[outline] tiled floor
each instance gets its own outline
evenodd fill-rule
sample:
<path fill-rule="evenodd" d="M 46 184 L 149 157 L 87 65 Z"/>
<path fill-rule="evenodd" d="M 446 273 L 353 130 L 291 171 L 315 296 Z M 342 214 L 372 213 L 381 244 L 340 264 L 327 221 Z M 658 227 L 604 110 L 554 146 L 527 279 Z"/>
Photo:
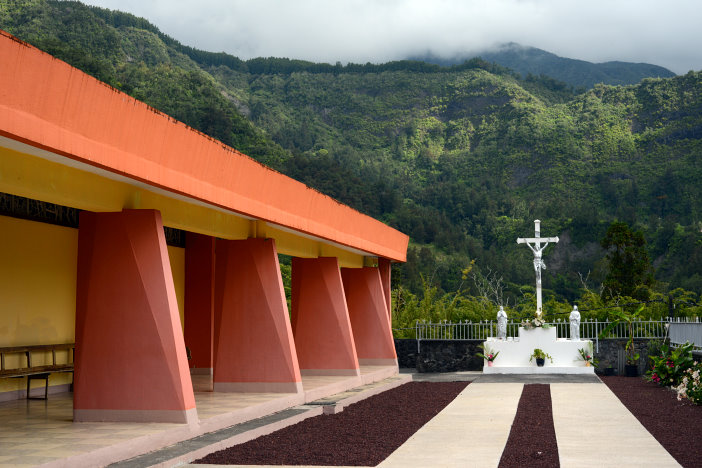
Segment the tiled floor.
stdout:
<path fill-rule="evenodd" d="M 84 465 L 88 456 L 95 454 L 95 460 L 109 460 L 111 449 L 126 454 L 129 450 L 144 452 L 143 447 L 157 448 L 207 432 L 242 422 L 304 403 L 303 397 L 292 394 L 256 393 L 214 393 L 210 391 L 201 391 L 211 388 L 211 376 L 193 376 L 196 404 L 200 424 L 194 428 L 181 424 L 159 423 L 72 423 L 72 393 L 50 395 L 48 400 L 18 400 L 0 403 L 0 468 L 12 466 L 33 466 L 53 462 L 57 463 L 69 457 L 78 457 L 75 465 Z M 343 377 L 303 377 L 303 387 L 306 394 L 316 397 L 322 395 L 326 396 L 360 385 L 360 380 L 380 380 L 388 368 L 364 366 L 362 370 L 363 379 Z M 356 385 L 345 385 L 346 381 L 350 381 Z"/>
<path fill-rule="evenodd" d="M 138 437 L 181 426 L 176 424 L 101 423 L 72 423 L 72 393 L 50 395 L 49 401 L 33 400 L 16 400 L 0 404 L 0 416 L 3 422 L 0 426 L 0 467 L 24 465 L 31 466 L 77 455 Z"/>

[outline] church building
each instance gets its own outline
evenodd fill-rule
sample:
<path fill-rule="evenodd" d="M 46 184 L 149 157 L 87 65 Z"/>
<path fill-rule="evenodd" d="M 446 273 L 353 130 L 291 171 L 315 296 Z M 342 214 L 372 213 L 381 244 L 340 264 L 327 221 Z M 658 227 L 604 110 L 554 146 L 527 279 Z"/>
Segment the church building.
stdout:
<path fill-rule="evenodd" d="M 58 393 L 72 391 L 73 421 L 130 421 L 198 424 L 198 404 L 194 380 L 201 379 L 211 394 L 285 394 L 287 407 L 398 373 L 390 319 L 390 263 L 406 261 L 408 236 L 277 172 L 0 30 L 0 349 L 3 359 L 0 381 L 0 401 L 27 398 L 27 389 L 50 400 Z M 289 307 L 281 274 L 279 255 L 291 256 L 291 287 Z M 8 377 L 13 369 L 48 368 L 48 378 Z M 323 391 L 310 392 L 321 376 L 336 384 Z M 53 366 L 72 364 L 73 372 L 50 372 Z M 34 347 L 32 353 L 12 349 Z"/>

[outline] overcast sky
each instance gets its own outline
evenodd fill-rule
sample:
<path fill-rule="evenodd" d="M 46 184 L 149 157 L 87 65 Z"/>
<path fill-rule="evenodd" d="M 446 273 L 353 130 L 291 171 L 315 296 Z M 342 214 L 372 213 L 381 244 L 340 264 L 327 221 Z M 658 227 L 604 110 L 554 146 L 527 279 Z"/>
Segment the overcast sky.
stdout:
<path fill-rule="evenodd" d="M 615 60 L 652 63 L 682 74 L 690 70 L 702 70 L 702 1 L 696 0 L 490 0 L 82 0 L 86 3 L 129 12 L 147 19 L 165 33 L 187 45 L 214 52 L 224 51 L 243 59 L 262 56 L 285 57 L 332 63 L 336 62 L 377 63 L 404 58 L 430 51 L 439 56 L 450 57 L 483 50 L 501 43 L 514 42 L 543 49 L 561 56 L 596 62 Z"/>

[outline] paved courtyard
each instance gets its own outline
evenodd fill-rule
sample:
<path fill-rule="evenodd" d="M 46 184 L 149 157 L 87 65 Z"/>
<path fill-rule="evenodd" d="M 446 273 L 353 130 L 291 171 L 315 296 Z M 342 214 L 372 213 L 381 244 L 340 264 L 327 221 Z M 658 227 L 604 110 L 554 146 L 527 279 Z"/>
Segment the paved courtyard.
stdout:
<path fill-rule="evenodd" d="M 614 394 L 595 375 L 494 375 L 484 376 L 478 372 L 460 372 L 441 374 L 412 374 L 416 381 L 474 381 L 456 399 L 378 466 L 383 467 L 497 467 L 509 435 L 524 384 L 545 383 L 550 385 L 554 423 L 561 467 L 680 467 L 673 458 L 624 406 Z M 189 464 L 194 467 L 211 467 L 217 465 L 203 465 Z"/>
<path fill-rule="evenodd" d="M 595 375 L 483 375 L 478 371 L 439 374 L 412 374 L 414 381 L 473 381 L 459 396 L 378 466 L 387 467 L 497 467 L 508 439 L 524 384 L 545 383 L 550 385 L 554 424 L 561 467 L 612 466 L 623 467 L 673 467 L 680 466 L 601 381 Z M 233 443 L 238 443 L 295 422 L 300 418 L 323 413 L 322 408 L 308 404 L 275 413 L 256 421 L 223 423 L 216 424 L 221 428 L 210 434 L 188 434 L 188 426 L 159 424 L 71 423 L 71 394 L 51 396 L 49 402 L 23 401 L 4 403 L 0 409 L 5 422 L 0 430 L 0 466 L 68 466 L 76 454 L 93 452 L 93 460 L 78 459 L 80 466 L 98 466 L 110 463 L 104 455 L 114 446 L 130 445 L 143 448 L 169 433 L 176 444 L 136 458 L 116 463 L 116 467 L 179 466 Z M 245 407 L 254 408 L 259 404 L 271 410 L 271 404 L 289 408 L 289 403 L 275 402 L 281 395 L 252 395 L 242 399 L 241 395 L 220 395 L 197 391 L 199 416 L 205 421 L 226 418 Z M 355 402 L 406 380 L 391 377 L 380 382 L 344 391 L 317 401 L 327 412 Z M 329 383 L 307 381 L 307 389 Z M 189 464 L 185 466 L 214 466 Z"/>

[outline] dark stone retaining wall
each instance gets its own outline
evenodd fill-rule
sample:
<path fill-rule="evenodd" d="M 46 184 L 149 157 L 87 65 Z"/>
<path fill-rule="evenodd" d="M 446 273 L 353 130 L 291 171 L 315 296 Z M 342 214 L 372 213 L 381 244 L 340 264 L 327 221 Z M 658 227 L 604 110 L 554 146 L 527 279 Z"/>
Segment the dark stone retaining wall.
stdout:
<path fill-rule="evenodd" d="M 397 353 L 398 363 L 400 368 L 416 368 L 417 353 L 417 341 L 414 339 L 394 339 L 395 348 Z"/>
<path fill-rule="evenodd" d="M 451 372 L 473 370 L 482 370 L 483 360 L 474 355 L 482 350 L 477 347 L 482 341 L 461 341 L 455 340 L 421 341 L 420 352 L 418 353 L 417 341 L 413 339 L 395 339 L 395 346 L 398 357 L 399 367 L 415 368 L 419 372 Z"/>
<path fill-rule="evenodd" d="M 476 354 L 481 351 L 478 346 L 483 341 L 456 341 L 450 340 L 428 341 L 422 341 L 419 354 L 417 348 L 417 341 L 413 339 L 395 339 L 395 346 L 398 357 L 399 366 L 405 368 L 414 368 L 421 373 L 435 372 L 478 371 L 482 370 L 483 362 Z M 599 351 L 595 350 L 595 358 L 599 360 L 598 372 L 608 367 L 613 367 L 616 374 L 624 375 L 625 355 L 624 349 L 627 339 L 607 339 L 599 341 Z M 648 350 L 651 340 L 643 339 L 634 339 L 636 351 L 640 356 L 638 363 L 639 374 L 643 374 L 648 368 Z M 593 347 L 597 344 L 593 341 Z"/>
<path fill-rule="evenodd" d="M 599 340 L 599 353 L 594 339 L 593 341 L 593 348 L 595 348 L 595 358 L 599 360 L 599 365 L 597 371 L 603 370 L 608 367 L 613 367 L 616 375 L 624 375 L 624 367 L 626 360 L 625 346 L 627 341 L 626 339 L 607 339 L 603 340 Z M 634 339 L 635 352 L 639 354 L 639 359 L 637 363 L 639 375 L 643 375 L 649 368 L 648 350 L 652 340 L 648 339 Z"/>
<path fill-rule="evenodd" d="M 421 341 L 421 351 L 416 360 L 416 368 L 418 372 L 448 372 L 482 370 L 483 364 L 483 359 L 474 355 L 482 350 L 478 346 L 482 341 Z"/>

